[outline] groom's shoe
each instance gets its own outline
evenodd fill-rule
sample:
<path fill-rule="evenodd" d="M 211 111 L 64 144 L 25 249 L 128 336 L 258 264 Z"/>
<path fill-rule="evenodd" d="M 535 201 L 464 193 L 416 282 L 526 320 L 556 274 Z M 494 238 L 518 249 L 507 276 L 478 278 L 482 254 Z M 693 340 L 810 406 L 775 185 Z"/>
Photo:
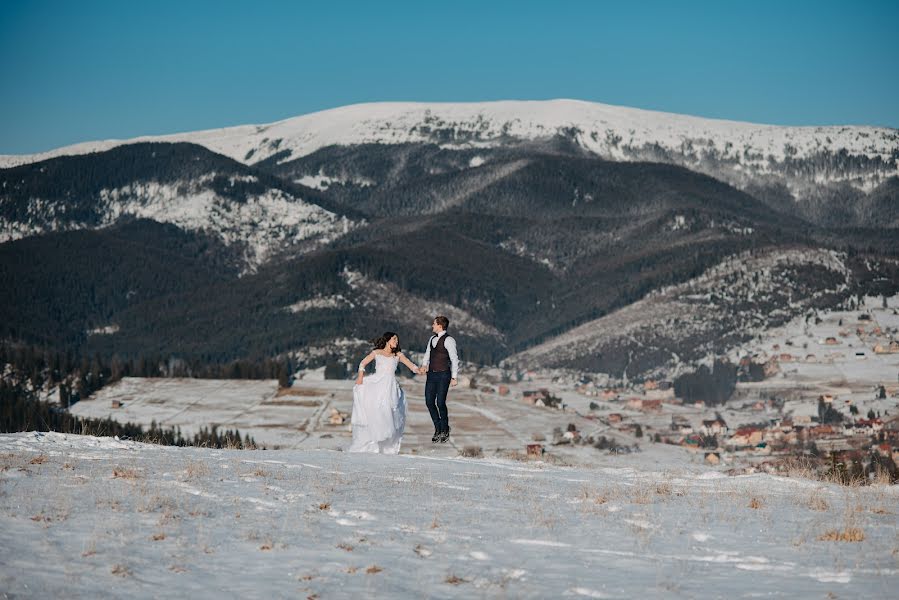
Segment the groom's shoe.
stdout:
<path fill-rule="evenodd" d="M 450 430 L 448 426 L 446 429 L 441 432 L 439 440 L 441 443 L 445 443 L 449 440 Z"/>
<path fill-rule="evenodd" d="M 440 429 L 439 428 L 435 428 L 435 430 L 434 434 L 431 439 L 432 443 L 435 443 L 439 441 L 441 437 L 442 433 Z"/>

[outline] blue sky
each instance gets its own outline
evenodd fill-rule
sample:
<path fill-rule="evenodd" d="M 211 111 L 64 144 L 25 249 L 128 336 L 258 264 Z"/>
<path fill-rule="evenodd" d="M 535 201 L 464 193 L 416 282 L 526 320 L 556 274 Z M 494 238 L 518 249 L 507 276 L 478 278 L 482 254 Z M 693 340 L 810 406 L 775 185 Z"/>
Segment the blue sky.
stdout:
<path fill-rule="evenodd" d="M 4 0 L 0 5 L 0 153 L 30 153 L 82 141 L 267 122 L 346 104 L 373 101 L 464 101 L 571 98 L 713 117 L 779 124 L 863 124 L 899 127 L 899 2 L 768 1 L 666 2 L 575 1 L 453 2 L 313 2 L 97 1 L 61 2 Z"/>

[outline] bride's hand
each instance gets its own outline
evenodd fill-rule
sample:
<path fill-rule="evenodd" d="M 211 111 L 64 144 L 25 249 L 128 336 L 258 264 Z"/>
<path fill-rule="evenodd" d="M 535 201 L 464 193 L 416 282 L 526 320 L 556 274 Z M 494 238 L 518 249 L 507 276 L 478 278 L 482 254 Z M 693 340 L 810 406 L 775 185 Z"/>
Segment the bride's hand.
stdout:
<path fill-rule="evenodd" d="M 363 374 L 360 372 L 357 377 L 356 380 L 355 384 L 358 385 L 362 385 L 363 383 Z"/>

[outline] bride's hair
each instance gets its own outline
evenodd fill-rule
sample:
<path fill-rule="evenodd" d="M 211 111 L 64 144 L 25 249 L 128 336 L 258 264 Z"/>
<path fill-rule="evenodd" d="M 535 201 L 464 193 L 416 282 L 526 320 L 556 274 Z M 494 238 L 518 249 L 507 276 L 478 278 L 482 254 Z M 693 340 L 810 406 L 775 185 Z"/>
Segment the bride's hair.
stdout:
<path fill-rule="evenodd" d="M 372 340 L 371 341 L 375 349 L 384 349 L 387 345 L 390 339 L 398 334 L 389 331 L 384 333 L 379 337 Z M 400 344 L 397 344 L 396 348 L 392 349 L 394 354 L 401 352 Z"/>

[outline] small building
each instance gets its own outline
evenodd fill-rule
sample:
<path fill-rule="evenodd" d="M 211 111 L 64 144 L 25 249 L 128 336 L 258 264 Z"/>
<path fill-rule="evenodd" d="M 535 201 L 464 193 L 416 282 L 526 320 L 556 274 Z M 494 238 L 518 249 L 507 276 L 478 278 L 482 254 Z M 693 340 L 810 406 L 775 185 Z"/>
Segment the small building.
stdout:
<path fill-rule="evenodd" d="M 643 399 L 642 402 L 641 410 L 645 411 L 660 412 L 663 408 L 661 399 Z"/>
<path fill-rule="evenodd" d="M 778 358 L 780 362 L 793 362 L 794 359 L 792 355 L 788 353 L 783 353 L 779 354 Z"/>
<path fill-rule="evenodd" d="M 837 345 L 841 343 L 834 337 L 830 336 L 825 339 L 824 344 L 829 345 Z"/>
<path fill-rule="evenodd" d="M 541 458 L 545 451 L 543 445 L 538 443 L 531 444 L 526 444 L 526 456 L 529 458 Z"/>
<path fill-rule="evenodd" d="M 498 386 L 498 394 L 501 396 L 505 396 L 509 395 L 510 391 L 510 388 L 506 385 L 502 384 Z"/>
<path fill-rule="evenodd" d="M 621 414 L 619 413 L 611 413 L 608 415 L 608 419 L 609 423 L 619 423 L 621 422 L 623 418 Z"/>
<path fill-rule="evenodd" d="M 726 434 L 728 430 L 726 422 L 722 418 L 717 418 L 712 420 L 703 420 L 700 432 L 705 435 L 715 435 Z"/>
<path fill-rule="evenodd" d="M 118 409 L 122 407 L 122 403 L 120 400 L 114 399 L 111 402 L 111 408 L 116 409 Z"/>
<path fill-rule="evenodd" d="M 550 395 L 549 390 L 542 388 L 538 390 L 527 390 L 523 392 L 523 400 L 528 403 L 535 404 L 541 401 L 545 401 Z M 545 402 L 542 403 L 545 405 Z"/>

